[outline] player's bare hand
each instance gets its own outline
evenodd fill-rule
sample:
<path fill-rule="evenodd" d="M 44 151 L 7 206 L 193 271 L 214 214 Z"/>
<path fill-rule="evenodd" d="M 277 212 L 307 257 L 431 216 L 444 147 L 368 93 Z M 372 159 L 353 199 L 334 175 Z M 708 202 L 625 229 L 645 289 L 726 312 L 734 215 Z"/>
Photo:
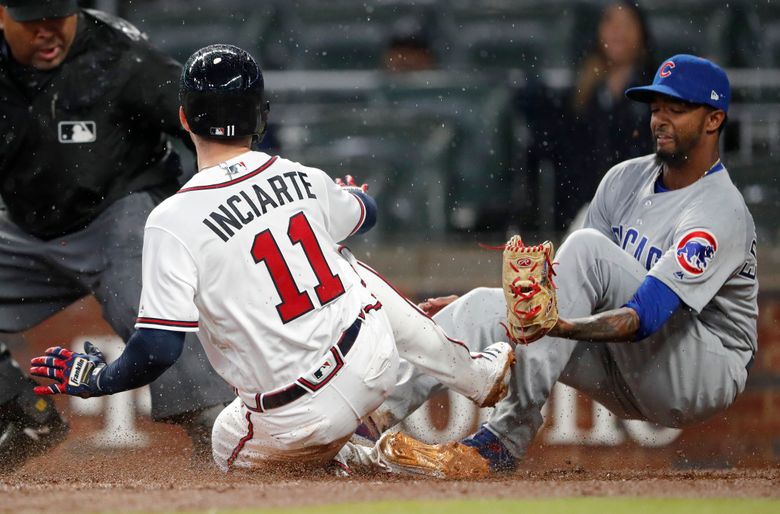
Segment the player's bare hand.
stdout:
<path fill-rule="evenodd" d="M 364 183 L 360 185 L 357 185 L 353 176 L 351 175 L 347 175 L 343 178 L 336 178 L 335 180 L 336 184 L 346 189 L 350 189 L 354 188 L 363 192 L 367 192 L 369 187 L 368 184 Z"/>
<path fill-rule="evenodd" d="M 429 317 L 434 315 L 453 302 L 458 299 L 458 295 L 450 295 L 442 297 L 429 298 L 418 304 L 418 308 L 425 312 Z"/>

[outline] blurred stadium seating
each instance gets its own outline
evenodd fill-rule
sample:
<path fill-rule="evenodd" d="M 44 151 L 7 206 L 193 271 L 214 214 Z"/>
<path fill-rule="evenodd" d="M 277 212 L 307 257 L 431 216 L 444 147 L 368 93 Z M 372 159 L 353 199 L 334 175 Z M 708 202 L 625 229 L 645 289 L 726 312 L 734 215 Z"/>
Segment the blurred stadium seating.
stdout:
<path fill-rule="evenodd" d="M 267 83 L 283 155 L 337 174 L 352 173 L 371 182 L 389 221 L 375 237 L 385 239 L 400 235 L 427 240 L 501 233 L 511 226 L 549 236 L 543 220 L 548 213 L 535 211 L 538 205 L 551 205 L 551 165 L 527 161 L 529 146 L 546 143 L 543 129 L 526 120 L 518 106 L 529 99 L 556 104 L 569 95 L 573 72 L 585 50 L 592 45 L 602 0 L 267 0 L 259 2 L 232 0 L 138 0 L 115 2 L 119 14 L 139 26 L 155 44 L 181 61 L 200 46 L 215 42 L 231 42 L 253 51 L 268 72 Z M 724 144 L 725 159 L 753 211 L 763 238 L 780 242 L 780 231 L 774 218 L 780 198 L 776 175 L 780 157 L 780 3 L 772 0 L 648 0 L 642 2 L 655 42 L 656 58 L 682 52 L 704 55 L 727 67 L 734 87 L 734 100 Z M 382 56 L 396 21 L 414 17 L 426 26 L 440 70 L 399 75 L 382 70 Z"/>

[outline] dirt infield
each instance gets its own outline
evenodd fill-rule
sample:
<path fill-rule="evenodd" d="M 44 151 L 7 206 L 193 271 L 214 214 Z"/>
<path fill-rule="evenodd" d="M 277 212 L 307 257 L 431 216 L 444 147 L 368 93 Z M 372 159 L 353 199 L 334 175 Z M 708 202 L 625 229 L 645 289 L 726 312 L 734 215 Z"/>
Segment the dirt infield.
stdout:
<path fill-rule="evenodd" d="M 598 496 L 780 498 L 780 466 L 718 470 L 626 469 L 589 469 L 581 464 L 547 464 L 538 457 L 514 475 L 480 482 L 452 482 L 403 478 L 384 475 L 362 478 L 338 479 L 326 475 L 298 477 L 286 475 L 243 476 L 223 474 L 209 465 L 192 466 L 185 437 L 177 428 L 150 424 L 144 427 L 152 439 L 152 446 L 143 450 L 97 450 L 83 441 L 83 427 L 79 427 L 61 446 L 49 454 L 35 459 L 16 472 L 0 476 L 0 513 L 61 513 L 197 510 L 318 505 L 332 503 L 403 499 L 528 498 Z"/>

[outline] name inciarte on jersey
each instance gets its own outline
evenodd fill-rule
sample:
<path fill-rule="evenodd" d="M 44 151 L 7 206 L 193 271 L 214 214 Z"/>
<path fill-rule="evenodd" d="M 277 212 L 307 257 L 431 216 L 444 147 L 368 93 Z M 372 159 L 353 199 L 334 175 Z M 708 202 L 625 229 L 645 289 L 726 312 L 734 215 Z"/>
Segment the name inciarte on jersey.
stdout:
<path fill-rule="evenodd" d="M 630 254 L 648 270 L 660 259 L 664 252 L 661 248 L 652 245 L 648 245 L 649 239 L 645 236 L 640 234 L 635 228 L 631 227 L 627 229 L 623 226 L 612 226 L 612 231 L 614 236 L 623 250 Z"/>
<path fill-rule="evenodd" d="M 297 200 L 316 199 L 307 175 L 297 170 L 270 177 L 267 181 L 270 192 L 256 184 L 246 187 L 237 193 L 232 195 L 225 200 L 201 222 L 226 243 L 236 232 L 254 220 L 267 213 L 269 209 L 273 209 Z"/>

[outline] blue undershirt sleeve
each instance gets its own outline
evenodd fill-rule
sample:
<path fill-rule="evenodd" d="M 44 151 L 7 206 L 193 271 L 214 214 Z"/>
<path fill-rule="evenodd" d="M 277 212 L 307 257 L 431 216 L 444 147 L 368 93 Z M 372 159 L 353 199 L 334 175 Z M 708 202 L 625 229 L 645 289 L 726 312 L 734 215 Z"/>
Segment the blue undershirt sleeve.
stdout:
<path fill-rule="evenodd" d="M 634 310 L 639 317 L 640 323 L 635 339 L 637 341 L 647 338 L 658 330 L 680 306 L 682 302 L 675 292 L 660 280 L 651 276 L 646 277 L 630 301 L 623 306 Z"/>
<path fill-rule="evenodd" d="M 175 362 L 181 354 L 184 346 L 185 333 L 174 331 L 144 328 L 140 328 L 130 337 L 122 354 L 119 358 L 108 365 L 99 376 L 98 386 L 103 394 L 112 394 L 144 386 L 155 380 Z"/>
<path fill-rule="evenodd" d="M 376 202 L 370 195 L 362 191 L 354 191 L 353 193 L 362 201 L 366 209 L 365 218 L 360 228 L 354 233 L 361 234 L 368 232 L 376 224 L 377 218 L 377 210 L 378 210 Z"/>

